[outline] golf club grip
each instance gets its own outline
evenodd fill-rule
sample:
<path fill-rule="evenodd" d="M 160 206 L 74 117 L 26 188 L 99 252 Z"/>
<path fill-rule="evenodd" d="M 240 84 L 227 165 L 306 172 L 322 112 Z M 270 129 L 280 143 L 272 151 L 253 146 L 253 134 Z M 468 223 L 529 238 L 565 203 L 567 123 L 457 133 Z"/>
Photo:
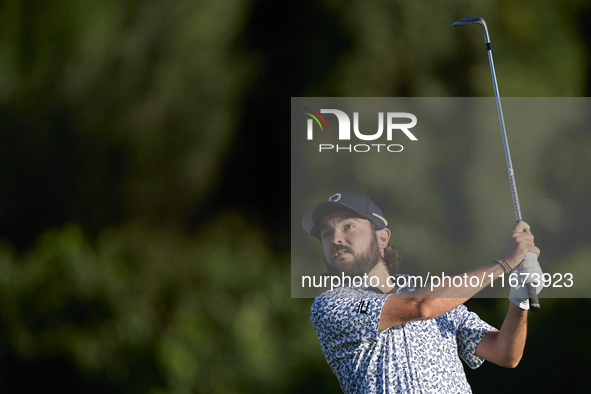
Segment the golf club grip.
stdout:
<path fill-rule="evenodd" d="M 541 308 L 538 297 L 536 291 L 534 287 L 531 283 L 527 283 L 527 287 L 529 302 L 530 309 L 531 311 L 536 312 L 540 310 Z"/>
<path fill-rule="evenodd" d="M 533 312 L 536 312 L 540 310 L 541 306 L 538 298 L 536 288 L 530 282 L 526 283 L 526 287 L 528 294 L 530 310 Z M 527 252 L 524 260 L 533 261 L 537 261 L 537 255 L 532 252 Z"/>

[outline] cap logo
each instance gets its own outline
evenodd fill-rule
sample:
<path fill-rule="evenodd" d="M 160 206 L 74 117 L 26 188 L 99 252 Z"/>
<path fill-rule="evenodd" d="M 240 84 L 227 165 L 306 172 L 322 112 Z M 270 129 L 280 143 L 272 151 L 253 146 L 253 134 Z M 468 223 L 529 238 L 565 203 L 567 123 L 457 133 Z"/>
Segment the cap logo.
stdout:
<path fill-rule="evenodd" d="M 340 200 L 341 198 L 341 194 L 339 193 L 337 193 L 335 194 L 330 197 L 329 197 L 328 201 L 332 202 L 336 202 Z"/>

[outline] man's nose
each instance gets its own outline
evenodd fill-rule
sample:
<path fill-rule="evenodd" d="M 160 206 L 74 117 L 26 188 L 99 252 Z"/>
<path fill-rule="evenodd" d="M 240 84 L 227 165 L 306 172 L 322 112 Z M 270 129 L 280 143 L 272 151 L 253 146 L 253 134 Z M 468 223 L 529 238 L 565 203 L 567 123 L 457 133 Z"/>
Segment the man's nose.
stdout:
<path fill-rule="evenodd" d="M 344 243 L 343 235 L 341 231 L 335 231 L 333 235 L 333 241 L 332 239 L 333 244 L 340 244 Z"/>

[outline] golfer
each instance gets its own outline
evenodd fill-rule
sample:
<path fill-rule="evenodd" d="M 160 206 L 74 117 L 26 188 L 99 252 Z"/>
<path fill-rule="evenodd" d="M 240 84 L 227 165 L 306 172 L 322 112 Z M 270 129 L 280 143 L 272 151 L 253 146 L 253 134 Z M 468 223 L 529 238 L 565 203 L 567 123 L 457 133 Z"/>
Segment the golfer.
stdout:
<path fill-rule="evenodd" d="M 515 368 L 523 355 L 526 336 L 529 302 L 526 289 L 521 286 L 511 287 L 507 314 L 500 330 L 494 328 L 465 307 L 463 303 L 502 274 L 537 274 L 541 278 L 542 272 L 537 261 L 522 263 L 527 252 L 540 253 L 528 224 L 522 221 L 518 222 L 512 230 L 498 259 L 460 276 L 464 278 L 478 277 L 479 286 L 454 286 L 452 281 L 441 281 L 437 287 L 427 286 L 416 289 L 410 284 L 396 285 L 406 281 L 397 280 L 398 257 L 396 250 L 390 243 L 391 233 L 383 213 L 366 195 L 350 192 L 340 192 L 308 209 L 302 219 L 302 226 L 306 232 L 320 240 L 328 274 L 343 277 L 365 277 L 364 283 L 358 287 L 347 283 L 324 293 L 315 299 L 311 308 L 311 318 L 324 354 L 345 393 L 471 393 L 460 358 L 473 370 L 487 360 L 504 367 Z"/>

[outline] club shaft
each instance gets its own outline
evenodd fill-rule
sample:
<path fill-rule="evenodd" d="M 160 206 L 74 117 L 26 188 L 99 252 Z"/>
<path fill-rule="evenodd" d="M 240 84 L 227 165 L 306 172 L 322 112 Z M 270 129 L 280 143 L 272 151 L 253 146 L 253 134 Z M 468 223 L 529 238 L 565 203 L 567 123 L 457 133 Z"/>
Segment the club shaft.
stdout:
<path fill-rule="evenodd" d="M 485 27 L 485 39 L 487 46 L 487 50 L 491 72 L 499 119 L 500 123 L 507 167 L 516 219 L 518 221 L 522 220 L 521 212 L 517 190 L 512 162 L 508 142 L 499 91 L 497 82 L 496 75 L 490 42 L 488 39 L 487 29 Z M 532 284 L 528 283 L 526 286 L 528 293 L 529 302 L 531 310 L 536 311 L 540 310 L 540 306 L 536 291 Z"/>
<path fill-rule="evenodd" d="M 506 131 L 504 119 L 497 82 L 493 59 L 492 55 L 492 51 L 489 44 L 487 50 L 491 72 L 499 119 L 501 128 L 503 144 L 504 148 L 507 167 L 509 177 L 512 196 L 516 220 L 518 221 L 522 220 L 521 212 L 515 179 L 511 157 Z"/>

